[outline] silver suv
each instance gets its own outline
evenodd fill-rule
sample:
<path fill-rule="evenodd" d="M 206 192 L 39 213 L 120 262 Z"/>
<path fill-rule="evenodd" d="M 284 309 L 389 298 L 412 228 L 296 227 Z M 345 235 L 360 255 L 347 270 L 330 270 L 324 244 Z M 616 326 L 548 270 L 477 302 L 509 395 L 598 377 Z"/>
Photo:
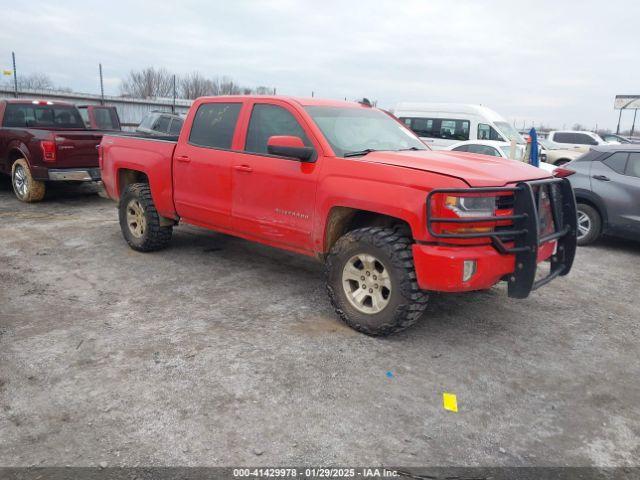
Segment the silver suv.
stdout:
<path fill-rule="evenodd" d="M 177 114 L 173 114 L 169 112 L 164 112 L 152 111 L 145 116 L 136 130 L 138 132 L 154 135 L 160 135 L 179 136 L 184 120 L 182 116 Z"/>
<path fill-rule="evenodd" d="M 556 175 L 568 176 L 574 190 L 577 202 L 578 218 L 578 245 L 586 245 L 595 241 L 602 234 L 608 234 L 640 240 L 640 144 L 627 144 L 623 145 L 601 145 L 592 147 L 589 151 L 575 160 L 556 170 Z"/>

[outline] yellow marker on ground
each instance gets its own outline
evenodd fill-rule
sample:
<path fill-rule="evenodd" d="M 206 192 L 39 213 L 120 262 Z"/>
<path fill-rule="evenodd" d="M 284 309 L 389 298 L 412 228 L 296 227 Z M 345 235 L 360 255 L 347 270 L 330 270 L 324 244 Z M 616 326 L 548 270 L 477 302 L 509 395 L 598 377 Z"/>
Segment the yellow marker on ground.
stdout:
<path fill-rule="evenodd" d="M 444 394 L 443 392 L 443 406 L 445 410 L 453 411 L 454 412 L 458 412 L 457 398 L 455 394 L 445 392 Z"/>

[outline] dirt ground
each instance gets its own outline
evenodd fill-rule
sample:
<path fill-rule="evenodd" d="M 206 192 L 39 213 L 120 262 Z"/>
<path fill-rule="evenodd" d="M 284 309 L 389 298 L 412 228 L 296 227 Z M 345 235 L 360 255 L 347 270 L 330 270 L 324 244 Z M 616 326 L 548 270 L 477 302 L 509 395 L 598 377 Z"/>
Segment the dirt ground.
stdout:
<path fill-rule="evenodd" d="M 114 203 L 97 196 L 93 187 L 54 189 L 43 203 L 28 205 L 17 202 L 4 178 L 0 186 L 0 466 L 58 465 L 109 466 L 166 465 L 495 465 L 638 465 L 640 457 L 640 243 L 609 239 L 579 251 L 573 272 L 520 301 L 507 299 L 505 286 L 470 295 L 434 295 L 422 321 L 410 330 L 386 339 L 371 338 L 350 330 L 336 319 L 325 293 L 321 265 L 309 259 L 188 226 L 177 227 L 171 247 L 151 255 L 131 251 L 121 237 Z M 459 413 L 443 410 L 442 392 L 457 394 Z"/>

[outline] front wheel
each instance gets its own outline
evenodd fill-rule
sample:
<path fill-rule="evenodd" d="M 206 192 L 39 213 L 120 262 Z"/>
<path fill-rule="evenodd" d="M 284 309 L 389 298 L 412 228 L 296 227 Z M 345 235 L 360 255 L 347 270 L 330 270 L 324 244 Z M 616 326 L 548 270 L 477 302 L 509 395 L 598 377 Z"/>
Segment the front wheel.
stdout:
<path fill-rule="evenodd" d="M 326 265 L 327 287 L 330 299 L 335 310 L 342 320 L 354 329 L 369 335 L 380 336 L 392 334 L 411 326 L 419 319 L 427 305 L 428 295 L 418 287 L 414 266 L 410 239 L 400 227 L 390 228 L 368 227 L 349 232 L 338 240 L 327 257 Z"/>
<path fill-rule="evenodd" d="M 120 199 L 119 214 L 119 219 L 121 230 L 126 241 L 132 249 L 145 252 L 159 250 L 166 247 L 171 240 L 172 232 L 172 226 L 162 226 L 160 217 L 157 211 L 152 198 L 149 185 L 142 183 L 135 183 L 127 186 Z"/>

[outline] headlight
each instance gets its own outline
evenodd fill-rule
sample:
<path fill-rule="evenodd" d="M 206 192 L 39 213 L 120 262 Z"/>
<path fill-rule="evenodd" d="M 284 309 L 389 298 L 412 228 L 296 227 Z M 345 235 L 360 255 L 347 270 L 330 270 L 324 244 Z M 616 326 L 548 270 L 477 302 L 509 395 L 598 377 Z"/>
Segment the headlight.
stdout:
<path fill-rule="evenodd" d="M 445 206 L 460 217 L 486 217 L 494 215 L 496 204 L 496 198 L 494 197 L 479 196 L 469 197 L 447 196 L 445 200 Z"/>

